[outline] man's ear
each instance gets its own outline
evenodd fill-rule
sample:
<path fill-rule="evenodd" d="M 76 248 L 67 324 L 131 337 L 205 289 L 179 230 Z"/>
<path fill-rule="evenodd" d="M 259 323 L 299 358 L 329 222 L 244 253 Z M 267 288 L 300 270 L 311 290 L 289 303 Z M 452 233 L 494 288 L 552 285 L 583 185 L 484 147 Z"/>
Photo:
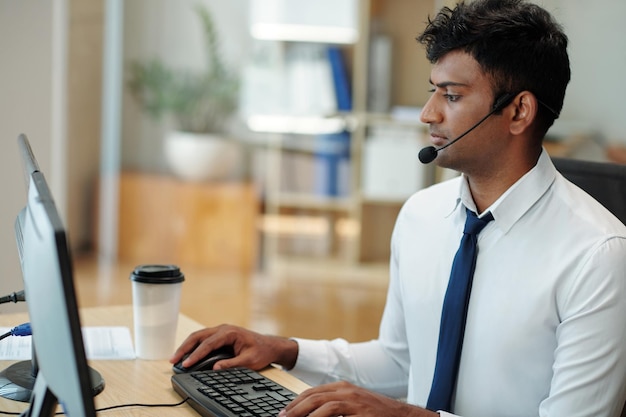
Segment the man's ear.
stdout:
<path fill-rule="evenodd" d="M 513 113 L 511 120 L 510 128 L 511 134 L 518 135 L 529 129 L 537 117 L 539 103 L 534 95 L 528 91 L 522 91 L 514 98 L 512 103 Z"/>

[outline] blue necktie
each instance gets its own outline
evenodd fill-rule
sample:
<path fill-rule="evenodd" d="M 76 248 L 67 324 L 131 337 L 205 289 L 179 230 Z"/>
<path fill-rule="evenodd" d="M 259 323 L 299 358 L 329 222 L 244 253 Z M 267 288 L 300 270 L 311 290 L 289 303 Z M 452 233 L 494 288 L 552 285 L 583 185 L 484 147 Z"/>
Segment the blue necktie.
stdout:
<path fill-rule="evenodd" d="M 450 412 L 452 395 L 455 387 L 460 359 L 473 275 L 476 263 L 477 247 L 477 236 L 493 217 L 490 213 L 479 219 L 473 211 L 466 209 L 467 217 L 460 246 L 455 256 L 448 285 L 443 304 L 435 369 L 432 385 L 427 404 L 428 409 L 434 411 L 442 410 Z"/>

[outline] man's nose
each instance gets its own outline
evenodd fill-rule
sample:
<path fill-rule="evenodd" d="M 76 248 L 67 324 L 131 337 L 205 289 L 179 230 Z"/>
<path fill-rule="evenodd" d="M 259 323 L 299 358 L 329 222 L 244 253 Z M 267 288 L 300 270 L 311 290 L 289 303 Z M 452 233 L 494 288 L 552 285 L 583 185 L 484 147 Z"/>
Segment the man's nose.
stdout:
<path fill-rule="evenodd" d="M 436 106 L 433 102 L 433 96 L 431 96 L 423 107 L 420 113 L 420 121 L 423 123 L 430 124 L 437 123 L 441 121 L 441 113 L 436 110 Z"/>

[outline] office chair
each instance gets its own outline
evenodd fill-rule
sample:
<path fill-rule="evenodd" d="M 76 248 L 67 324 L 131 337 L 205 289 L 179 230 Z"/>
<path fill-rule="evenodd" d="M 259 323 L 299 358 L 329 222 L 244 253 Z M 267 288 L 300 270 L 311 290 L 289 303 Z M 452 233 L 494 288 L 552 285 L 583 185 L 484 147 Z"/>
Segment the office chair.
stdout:
<path fill-rule="evenodd" d="M 563 158 L 552 158 L 553 163 L 557 169 L 564 177 L 584 190 L 598 201 L 610 211 L 626 225 L 626 165 L 622 165 L 611 163 L 596 162 Z"/>

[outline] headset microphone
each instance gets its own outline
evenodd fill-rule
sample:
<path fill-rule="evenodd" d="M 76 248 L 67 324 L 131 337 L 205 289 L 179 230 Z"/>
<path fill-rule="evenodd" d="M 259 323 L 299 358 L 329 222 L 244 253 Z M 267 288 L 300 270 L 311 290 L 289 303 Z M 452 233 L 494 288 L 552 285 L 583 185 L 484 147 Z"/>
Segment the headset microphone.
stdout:
<path fill-rule="evenodd" d="M 489 117 L 496 112 L 501 110 L 509 104 L 517 94 L 509 93 L 505 93 L 496 100 L 491 111 L 470 128 L 459 136 L 447 144 L 439 148 L 435 148 L 434 146 L 429 146 L 421 149 L 418 155 L 419 160 L 424 164 L 427 164 L 433 161 L 437 156 L 439 151 L 440 151 L 455 143 L 480 125 Z"/>

